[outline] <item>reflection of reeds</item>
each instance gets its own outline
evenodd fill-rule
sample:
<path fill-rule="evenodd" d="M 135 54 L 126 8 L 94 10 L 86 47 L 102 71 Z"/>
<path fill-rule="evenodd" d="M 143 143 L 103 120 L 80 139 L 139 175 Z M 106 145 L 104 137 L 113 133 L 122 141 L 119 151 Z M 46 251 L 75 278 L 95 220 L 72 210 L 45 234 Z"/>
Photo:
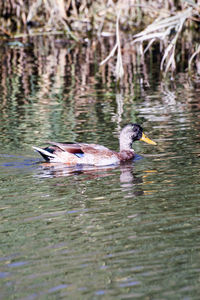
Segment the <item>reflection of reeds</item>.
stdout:
<path fill-rule="evenodd" d="M 18 135 L 21 136 L 24 131 L 24 141 L 29 144 L 30 139 L 41 139 L 48 140 L 50 131 L 59 138 L 60 132 L 71 132 L 75 126 L 81 126 L 83 122 L 87 122 L 89 131 L 93 132 L 98 120 L 104 113 L 99 112 L 98 99 L 104 102 L 104 94 L 91 86 L 101 86 L 103 78 L 98 76 L 95 70 L 94 57 L 93 53 L 97 51 L 100 47 L 100 43 L 94 44 L 92 50 L 90 47 L 68 48 L 58 36 L 56 40 L 51 36 L 45 39 L 38 38 L 33 38 L 34 47 L 26 46 L 25 43 L 11 47 L 5 45 L 0 48 L 0 85 L 1 89 L 0 102 L 0 124 L 4 124 L 4 139 L 15 139 L 19 144 L 23 142 L 18 140 Z M 31 136 L 25 126 L 31 126 L 33 135 Z M 112 104 L 107 99 L 107 108 Z M 77 137 L 70 137 L 69 140 L 75 140 Z M 107 75 L 105 74 L 104 82 L 107 82 Z M 113 110 L 109 107 L 108 111 Z M 7 140 L 5 140 L 4 143 L 7 144 Z"/>
<path fill-rule="evenodd" d="M 150 93 L 145 91 L 146 83 L 144 79 L 148 79 L 148 74 L 144 75 L 145 68 L 141 70 L 140 61 L 137 63 L 137 56 L 132 50 L 130 44 L 124 44 L 122 56 L 124 70 L 123 87 L 116 96 L 115 81 L 112 75 L 115 71 L 110 60 L 107 64 L 102 66 L 101 74 L 98 69 L 99 62 L 105 57 L 105 53 L 109 53 L 116 43 L 114 36 L 98 41 L 93 41 L 92 47 L 75 47 L 67 41 L 50 36 L 44 39 L 37 37 L 32 38 L 28 41 L 34 43 L 34 48 L 30 44 L 26 46 L 24 38 L 22 45 L 11 47 L 4 44 L 0 49 L 0 86 L 1 90 L 0 97 L 0 114 L 1 140 L 5 147 L 11 147 L 12 143 L 20 147 L 28 147 L 32 144 L 41 144 L 52 137 L 59 141 L 74 141 L 88 139 L 92 142 L 104 143 L 104 140 L 97 140 L 96 131 L 106 134 L 106 128 L 113 128 L 116 135 L 116 122 L 120 130 L 121 123 L 129 120 L 137 122 L 138 101 L 144 102 L 145 107 L 144 119 L 159 120 L 156 111 L 160 100 L 152 106 L 152 99 Z M 163 118 L 168 108 L 176 110 L 177 93 L 182 93 L 182 89 L 174 82 L 172 92 L 165 89 L 160 97 L 167 103 L 163 103 Z M 190 98 L 190 89 L 185 86 L 186 100 Z M 185 77 L 181 82 L 182 86 L 186 84 L 187 80 Z M 159 86 L 155 85 L 155 93 L 158 93 Z M 155 83 L 155 76 L 159 76 L 159 71 L 153 74 Z M 185 110 L 187 100 L 183 109 L 181 105 L 178 110 Z M 170 119 L 170 112 L 166 117 Z"/>

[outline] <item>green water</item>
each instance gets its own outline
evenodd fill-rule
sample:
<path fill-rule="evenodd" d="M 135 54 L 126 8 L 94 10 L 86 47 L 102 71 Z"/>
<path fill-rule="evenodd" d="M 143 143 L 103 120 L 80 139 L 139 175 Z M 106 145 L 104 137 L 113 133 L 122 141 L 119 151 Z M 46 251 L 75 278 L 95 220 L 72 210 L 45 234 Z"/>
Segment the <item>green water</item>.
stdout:
<path fill-rule="evenodd" d="M 38 49 L 10 49 L 5 46 L 2 50 L 1 72 L 0 149 L 0 200 L 1 206 L 0 221 L 1 225 L 0 234 L 1 243 L 0 252 L 0 289 L 1 299 L 187 299 L 199 299 L 200 241 L 199 211 L 200 197 L 199 172 L 199 144 L 200 88 L 198 84 L 189 82 L 186 74 L 182 74 L 171 83 L 163 83 L 153 72 L 149 80 L 149 85 L 141 84 L 142 74 L 135 74 L 132 81 L 126 88 L 116 89 L 113 78 L 104 83 L 95 61 L 91 64 L 88 73 L 83 71 L 79 61 L 70 60 L 66 49 L 61 47 L 43 53 L 37 57 Z M 49 165 L 41 163 L 42 159 L 32 149 L 32 145 L 43 146 L 47 140 L 96 142 L 116 150 L 118 149 L 118 134 L 121 127 L 128 122 L 137 122 L 143 126 L 146 134 L 157 142 L 157 147 L 138 142 L 133 145 L 137 155 L 135 160 L 121 166 L 110 168 L 67 168 L 61 165 Z M 84 56 L 86 50 L 82 49 L 80 56 Z M 5 60 L 8 65 L 5 70 Z"/>

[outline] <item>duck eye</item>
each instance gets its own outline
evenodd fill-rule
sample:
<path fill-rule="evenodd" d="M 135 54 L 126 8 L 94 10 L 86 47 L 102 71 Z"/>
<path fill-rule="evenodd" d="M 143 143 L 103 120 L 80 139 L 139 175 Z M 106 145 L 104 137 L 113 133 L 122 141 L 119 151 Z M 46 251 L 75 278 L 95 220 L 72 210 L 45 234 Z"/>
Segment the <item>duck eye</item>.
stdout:
<path fill-rule="evenodd" d="M 138 128 L 135 126 L 133 126 L 132 129 L 133 132 L 137 134 L 139 132 L 139 128 Z"/>

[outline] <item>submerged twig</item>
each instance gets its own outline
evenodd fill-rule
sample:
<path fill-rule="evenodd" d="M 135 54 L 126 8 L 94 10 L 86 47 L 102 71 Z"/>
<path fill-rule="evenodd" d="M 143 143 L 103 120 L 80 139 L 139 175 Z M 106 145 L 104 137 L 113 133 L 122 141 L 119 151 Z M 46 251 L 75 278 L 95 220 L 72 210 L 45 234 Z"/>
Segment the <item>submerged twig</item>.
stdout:
<path fill-rule="evenodd" d="M 118 46 L 117 43 L 115 45 L 108 56 L 100 63 L 100 66 L 104 65 L 111 57 L 113 57 Z"/>
<path fill-rule="evenodd" d="M 100 63 L 100 67 L 101 66 L 107 62 L 110 58 L 114 56 L 116 50 L 118 51 L 117 54 L 117 61 L 115 71 L 115 76 L 116 74 L 117 83 L 123 77 L 124 73 L 122 58 L 121 51 L 120 35 L 119 32 L 119 23 L 120 13 L 118 13 L 116 23 L 116 43 L 115 45 L 108 56 Z"/>
<path fill-rule="evenodd" d="M 193 59 L 194 59 L 196 55 L 200 53 L 200 44 L 199 44 L 197 49 L 190 58 L 188 62 L 188 70 L 190 74 L 191 72 Z"/>
<path fill-rule="evenodd" d="M 115 69 L 117 81 L 118 81 L 123 77 L 124 73 L 123 65 L 122 61 L 121 48 L 120 40 L 119 29 L 119 18 L 120 14 L 119 13 L 117 17 L 116 28 L 117 45 L 118 50 L 117 57 L 116 69 Z"/>

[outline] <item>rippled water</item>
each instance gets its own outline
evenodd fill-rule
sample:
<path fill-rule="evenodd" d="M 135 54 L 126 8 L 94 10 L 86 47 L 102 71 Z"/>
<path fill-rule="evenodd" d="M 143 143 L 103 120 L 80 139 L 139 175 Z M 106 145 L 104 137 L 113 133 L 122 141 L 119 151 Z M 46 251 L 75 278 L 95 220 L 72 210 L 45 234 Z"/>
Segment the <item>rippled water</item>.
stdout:
<path fill-rule="evenodd" d="M 108 86 L 97 84 L 96 79 L 87 86 L 87 91 L 71 86 L 68 90 L 55 85 L 55 74 L 49 84 L 49 88 L 44 83 L 47 93 L 42 91 L 41 77 L 36 81 L 38 75 L 32 79 L 31 93 L 25 94 L 25 82 L 10 86 L 19 88 L 16 94 L 6 92 L 2 81 L 4 93 L 0 97 L 3 105 L 0 114 L 0 149 L 1 215 L 0 287 L 2 299 L 174 299 L 199 299 L 200 241 L 199 212 L 200 196 L 199 173 L 199 143 L 200 89 L 198 85 L 189 85 L 186 75 L 182 74 L 182 80 L 176 79 L 173 87 L 152 77 L 148 88 L 144 88 L 136 77 L 134 92 L 125 90 L 116 91 L 113 82 Z M 141 124 L 150 138 L 157 142 L 157 147 L 137 142 L 134 147 L 137 154 L 135 160 L 117 167 L 93 168 L 67 168 L 59 164 L 51 165 L 41 163 L 41 158 L 31 149 L 32 145 L 42 146 L 48 140 L 96 142 L 117 150 L 119 127 L 128 122 L 136 122 Z M 11 83 L 21 76 L 12 71 L 9 79 Z M 67 80 L 61 76 L 58 81 Z M 34 68 L 38 68 L 36 60 Z"/>

